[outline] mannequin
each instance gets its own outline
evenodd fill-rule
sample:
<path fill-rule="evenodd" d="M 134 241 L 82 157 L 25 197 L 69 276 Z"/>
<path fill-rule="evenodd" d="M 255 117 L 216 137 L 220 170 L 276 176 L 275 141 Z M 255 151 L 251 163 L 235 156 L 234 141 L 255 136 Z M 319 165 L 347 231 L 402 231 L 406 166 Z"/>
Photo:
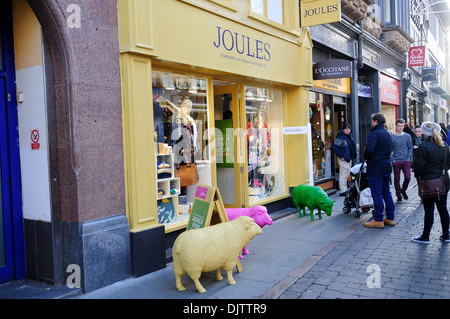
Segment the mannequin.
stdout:
<path fill-rule="evenodd" d="M 172 113 L 177 114 L 181 117 L 185 125 L 189 123 L 193 129 L 193 134 L 194 136 L 193 141 L 193 145 L 196 150 L 197 148 L 197 130 L 196 123 L 190 115 L 192 108 L 192 101 L 188 99 L 183 100 L 179 108 L 175 104 L 161 96 L 156 99 L 156 102 L 160 103 L 162 107 L 168 107 Z"/>
<path fill-rule="evenodd" d="M 164 108 L 168 108 L 173 114 L 181 119 L 181 127 L 188 131 L 182 133 L 181 137 L 175 142 L 174 149 L 176 157 L 176 161 L 178 164 L 185 163 L 194 163 L 194 155 L 197 149 L 197 127 L 194 119 L 190 116 L 190 112 L 192 108 L 192 101 L 188 99 L 183 100 L 179 107 L 170 101 L 161 96 L 160 96 L 155 100 Z"/>

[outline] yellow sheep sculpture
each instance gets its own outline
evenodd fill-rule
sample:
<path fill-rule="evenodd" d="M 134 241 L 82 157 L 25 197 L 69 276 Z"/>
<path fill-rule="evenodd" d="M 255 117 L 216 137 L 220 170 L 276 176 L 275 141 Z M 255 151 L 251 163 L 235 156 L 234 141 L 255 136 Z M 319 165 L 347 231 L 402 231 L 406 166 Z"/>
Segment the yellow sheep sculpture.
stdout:
<path fill-rule="evenodd" d="M 202 272 L 216 271 L 216 280 L 221 280 L 223 279 L 220 273 L 220 267 L 226 271 L 229 284 L 235 284 L 232 273 L 238 262 L 241 251 L 255 235 L 263 234 L 261 228 L 255 223 L 253 219 L 247 216 L 243 216 L 231 221 L 199 229 L 188 230 L 179 235 L 174 244 L 173 249 L 173 268 L 176 280 L 176 288 L 181 291 L 186 289 L 182 284 L 181 278 L 186 272 L 194 282 L 199 293 L 203 293 L 206 291 L 199 281 Z"/>

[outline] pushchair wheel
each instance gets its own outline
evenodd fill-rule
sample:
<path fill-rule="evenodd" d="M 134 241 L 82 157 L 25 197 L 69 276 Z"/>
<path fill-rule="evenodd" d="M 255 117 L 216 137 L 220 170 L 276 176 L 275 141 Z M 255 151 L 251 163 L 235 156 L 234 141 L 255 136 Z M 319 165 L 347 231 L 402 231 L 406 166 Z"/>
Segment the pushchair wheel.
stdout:
<path fill-rule="evenodd" d="M 351 208 L 347 206 L 344 206 L 343 209 L 343 213 L 348 214 L 351 212 Z"/>
<path fill-rule="evenodd" d="M 361 214 L 361 211 L 360 210 L 356 210 L 354 213 L 354 217 L 356 218 L 360 218 Z"/>

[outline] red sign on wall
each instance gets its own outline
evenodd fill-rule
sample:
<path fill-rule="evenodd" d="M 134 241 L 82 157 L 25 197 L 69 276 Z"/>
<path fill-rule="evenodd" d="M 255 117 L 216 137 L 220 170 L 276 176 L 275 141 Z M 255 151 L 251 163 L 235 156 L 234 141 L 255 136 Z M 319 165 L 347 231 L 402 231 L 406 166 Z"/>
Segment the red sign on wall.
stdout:
<path fill-rule="evenodd" d="M 416 47 L 412 47 L 409 49 L 408 56 L 408 67 L 420 66 L 424 66 L 425 64 L 425 46 L 418 46 Z"/>
<path fill-rule="evenodd" d="M 40 148 L 39 137 L 39 130 L 37 129 L 35 129 L 31 131 L 31 149 L 34 150 L 39 150 Z"/>
<path fill-rule="evenodd" d="M 387 104 L 396 105 L 400 105 L 400 83 L 399 81 L 387 76 L 383 74 L 380 74 L 380 84 L 381 102 L 383 102 Z"/>

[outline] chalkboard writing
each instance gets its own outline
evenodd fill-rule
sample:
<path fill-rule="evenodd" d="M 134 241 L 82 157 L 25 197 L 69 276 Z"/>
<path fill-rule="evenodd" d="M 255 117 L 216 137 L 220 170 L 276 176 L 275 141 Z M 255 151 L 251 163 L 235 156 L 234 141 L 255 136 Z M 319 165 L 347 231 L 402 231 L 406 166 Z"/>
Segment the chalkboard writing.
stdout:
<path fill-rule="evenodd" d="M 213 187 L 202 185 L 198 185 L 195 193 L 194 202 L 192 208 L 190 217 L 187 229 L 195 229 L 209 226 L 211 223 L 212 215 L 217 213 L 218 217 L 218 222 L 227 222 L 228 220 L 223 203 L 218 190 L 217 187 Z M 214 223 L 217 223 L 217 218 L 214 218 Z"/>
<path fill-rule="evenodd" d="M 203 201 L 197 198 L 195 198 L 191 213 L 190 220 L 189 219 L 188 229 L 195 229 L 205 227 L 206 219 L 207 219 L 210 207 L 210 203 L 205 201 Z"/>

